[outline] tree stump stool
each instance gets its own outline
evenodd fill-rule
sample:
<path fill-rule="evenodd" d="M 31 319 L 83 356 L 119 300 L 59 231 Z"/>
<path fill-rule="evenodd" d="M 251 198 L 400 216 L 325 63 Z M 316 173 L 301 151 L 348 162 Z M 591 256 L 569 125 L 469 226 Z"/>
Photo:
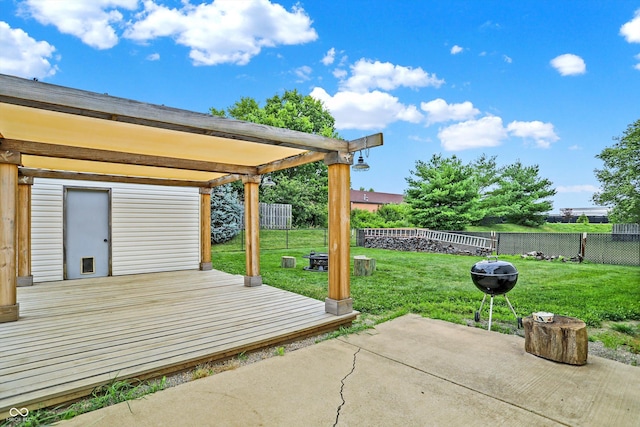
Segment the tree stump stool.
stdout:
<path fill-rule="evenodd" d="M 525 351 L 540 357 L 566 364 L 579 365 L 583 365 L 587 363 L 588 348 L 588 339 L 586 325 L 583 321 L 575 318 L 555 315 L 553 322 L 547 323 L 537 322 L 530 316 L 523 319 L 523 323 L 525 335 Z"/>
<path fill-rule="evenodd" d="M 354 256 L 354 276 L 371 276 L 375 270 L 376 266 L 376 260 L 372 258 L 369 258 L 363 255 Z"/>
<path fill-rule="evenodd" d="M 282 256 L 281 259 L 281 267 L 284 268 L 295 268 L 296 266 L 296 258 L 291 256 Z"/>

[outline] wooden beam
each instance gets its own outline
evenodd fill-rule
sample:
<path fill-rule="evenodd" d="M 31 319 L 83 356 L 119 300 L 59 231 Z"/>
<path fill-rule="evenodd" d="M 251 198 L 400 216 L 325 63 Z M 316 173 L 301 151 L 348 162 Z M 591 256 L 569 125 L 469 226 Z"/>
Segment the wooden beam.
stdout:
<path fill-rule="evenodd" d="M 323 160 L 326 153 L 318 152 L 307 152 L 302 154 L 279 160 L 263 165 L 257 167 L 258 174 L 265 174 L 276 171 L 295 167 L 314 162 Z"/>
<path fill-rule="evenodd" d="M 200 181 L 179 180 L 141 177 L 110 175 L 70 172 L 54 171 L 50 170 L 27 168 L 20 168 L 20 173 L 25 176 L 40 178 L 46 178 L 105 182 L 117 182 L 137 184 L 170 186 L 189 187 L 209 187 L 208 182 Z"/>
<path fill-rule="evenodd" d="M 0 164 L 6 164 L 21 165 L 21 156 L 20 152 L 15 151 L 11 150 L 3 149 L 0 146 Z"/>
<path fill-rule="evenodd" d="M 305 150 L 329 152 L 347 150 L 349 142 L 345 141 L 297 131 L 213 116 L 209 114 L 199 113 L 140 102 L 132 100 L 44 83 L 12 76 L 0 74 L 0 102 L 102 119 L 111 120 L 191 133 L 208 135 L 271 145 L 276 145 Z"/>
<path fill-rule="evenodd" d="M 18 172 L 18 165 L 0 162 L 0 323 L 19 320 L 19 307 L 17 301 L 17 230 L 16 226 L 17 212 Z"/>
<path fill-rule="evenodd" d="M 366 136 L 349 142 L 347 151 L 354 152 L 383 145 L 383 133 L 378 133 L 372 135 Z"/>
<path fill-rule="evenodd" d="M 244 175 L 236 174 L 230 174 L 232 175 L 228 175 L 208 181 L 208 186 L 211 187 L 216 187 L 243 179 Z"/>
<path fill-rule="evenodd" d="M 178 169 L 209 172 L 253 174 L 257 172 L 257 167 L 227 164 L 207 161 L 173 158 L 132 153 L 52 144 L 30 141 L 10 139 L 0 139 L 0 150 L 11 150 L 30 155 L 59 158 L 102 162 Z"/>
<path fill-rule="evenodd" d="M 260 256 L 259 225 L 259 187 L 261 176 L 247 176 L 243 178 L 244 188 L 244 204 L 245 210 L 244 214 L 245 232 L 245 245 L 246 265 L 245 286 L 258 286 L 262 284 L 262 279 L 260 275 Z"/>

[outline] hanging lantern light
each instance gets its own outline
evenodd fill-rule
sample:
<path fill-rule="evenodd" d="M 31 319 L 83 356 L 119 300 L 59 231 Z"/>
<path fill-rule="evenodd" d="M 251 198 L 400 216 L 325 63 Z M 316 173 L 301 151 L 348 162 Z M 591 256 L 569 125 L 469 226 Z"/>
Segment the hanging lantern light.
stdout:
<path fill-rule="evenodd" d="M 370 170 L 370 166 L 365 162 L 361 152 L 360 150 L 360 155 L 358 159 L 356 164 L 351 167 L 355 171 L 362 172 Z"/>

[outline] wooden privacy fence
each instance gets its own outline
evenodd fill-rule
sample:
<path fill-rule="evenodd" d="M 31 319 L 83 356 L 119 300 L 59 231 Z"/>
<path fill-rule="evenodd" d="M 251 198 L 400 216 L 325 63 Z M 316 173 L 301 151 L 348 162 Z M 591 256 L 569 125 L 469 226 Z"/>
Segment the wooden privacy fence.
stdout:
<path fill-rule="evenodd" d="M 612 234 L 640 234 L 640 224 L 613 224 L 612 229 Z"/>
<path fill-rule="evenodd" d="M 450 244 L 455 245 L 461 245 L 485 249 L 492 249 L 496 246 L 493 243 L 495 239 L 469 235 L 447 232 L 418 228 L 381 228 L 377 229 L 363 229 L 364 238 L 371 237 L 418 237 Z"/>
<path fill-rule="evenodd" d="M 260 228 L 265 229 L 290 229 L 292 222 L 292 205 L 288 204 L 275 204 L 259 203 L 260 219 Z M 242 215 L 242 219 L 241 228 L 244 229 L 244 215 Z"/>

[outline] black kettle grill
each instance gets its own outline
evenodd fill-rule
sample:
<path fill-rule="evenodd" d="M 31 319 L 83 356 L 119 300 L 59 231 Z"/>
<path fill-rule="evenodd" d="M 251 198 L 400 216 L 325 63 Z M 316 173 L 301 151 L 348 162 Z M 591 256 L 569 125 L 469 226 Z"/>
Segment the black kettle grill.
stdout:
<path fill-rule="evenodd" d="M 471 267 L 471 278 L 476 287 L 485 293 L 481 304 L 479 310 L 475 312 L 475 321 L 479 322 L 483 306 L 487 295 L 491 295 L 490 304 L 488 330 L 491 331 L 493 302 L 495 295 L 504 295 L 508 305 L 515 316 L 517 320 L 518 327 L 522 327 L 522 319 L 518 316 L 506 295 L 517 283 L 518 276 L 518 272 L 513 264 L 503 261 L 499 261 L 497 256 L 489 256 L 486 260 L 478 262 Z"/>

